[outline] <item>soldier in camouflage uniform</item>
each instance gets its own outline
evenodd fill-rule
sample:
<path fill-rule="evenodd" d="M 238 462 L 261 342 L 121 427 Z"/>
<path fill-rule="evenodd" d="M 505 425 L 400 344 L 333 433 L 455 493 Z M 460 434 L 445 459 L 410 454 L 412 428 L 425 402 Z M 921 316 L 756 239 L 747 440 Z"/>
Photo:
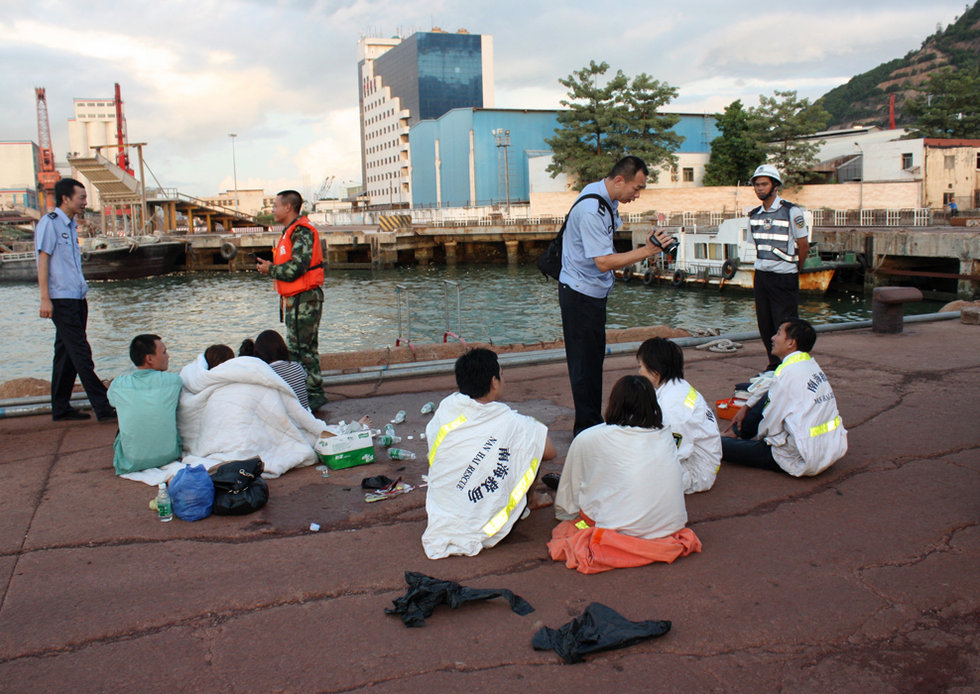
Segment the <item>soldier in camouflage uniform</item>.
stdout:
<path fill-rule="evenodd" d="M 286 190 L 277 195 L 273 209 L 273 220 L 284 225 L 283 235 L 277 244 L 273 261 L 257 259 L 257 270 L 275 279 L 277 292 L 281 295 L 280 312 L 285 321 L 290 360 L 300 362 L 306 370 L 310 407 L 314 412 L 328 402 L 323 392 L 318 345 L 318 334 L 323 302 L 322 286 L 324 279 L 322 248 L 317 230 L 306 216 L 300 216 L 302 199 L 298 191 Z"/>

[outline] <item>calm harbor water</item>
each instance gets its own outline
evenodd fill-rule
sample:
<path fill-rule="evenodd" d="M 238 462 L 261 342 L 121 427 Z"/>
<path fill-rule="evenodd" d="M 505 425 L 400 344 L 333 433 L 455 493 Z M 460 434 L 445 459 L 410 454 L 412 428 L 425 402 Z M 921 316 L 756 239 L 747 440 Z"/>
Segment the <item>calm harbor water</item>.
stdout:
<path fill-rule="evenodd" d="M 512 267 L 496 265 L 368 270 L 328 271 L 325 284 L 325 303 L 320 332 L 320 351 L 331 352 L 392 346 L 399 336 L 398 295 L 402 296 L 402 338 L 408 337 L 409 312 L 412 342 L 440 342 L 447 327 L 445 280 L 459 283 L 460 328 L 463 339 L 501 344 L 558 339 L 562 334 L 555 282 L 545 280 L 533 266 Z M 99 376 L 108 379 L 131 368 L 127 349 L 133 335 L 147 331 L 161 335 L 171 353 L 171 370 L 178 370 L 212 343 L 225 343 L 237 350 L 240 341 L 270 327 L 285 333 L 278 321 L 278 299 L 269 278 L 253 273 L 187 273 L 138 280 L 90 282 L 88 332 Z M 724 332 L 755 330 L 754 305 L 749 291 L 648 287 L 636 282 L 615 285 L 608 303 L 608 328 L 622 328 L 660 324 L 688 329 L 717 328 Z M 38 318 L 38 290 L 33 284 L 0 284 L 0 332 L 0 382 L 21 377 L 50 378 L 54 331 L 52 322 Z M 801 316 L 817 324 L 870 318 L 870 295 L 837 292 L 818 297 L 802 297 Z M 448 330 L 457 332 L 456 293 L 450 289 Z M 939 309 L 940 301 L 909 306 L 908 313 L 928 313 Z"/>

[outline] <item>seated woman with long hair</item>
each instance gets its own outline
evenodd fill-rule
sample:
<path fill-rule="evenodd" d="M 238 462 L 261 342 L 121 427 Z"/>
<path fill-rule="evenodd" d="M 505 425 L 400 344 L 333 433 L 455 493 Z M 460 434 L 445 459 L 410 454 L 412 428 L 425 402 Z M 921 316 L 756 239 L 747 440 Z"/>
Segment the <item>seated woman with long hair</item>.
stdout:
<path fill-rule="evenodd" d="M 292 388 L 303 407 L 309 410 L 309 401 L 306 383 L 306 372 L 301 363 L 289 361 L 289 354 L 287 346 L 281 335 L 276 330 L 266 330 L 259 334 L 254 342 L 253 349 L 254 356 L 263 360 Z"/>
<path fill-rule="evenodd" d="M 562 521 L 554 530 L 548 546 L 552 557 L 583 573 L 596 573 L 614 568 L 640 566 L 657 561 L 673 562 L 677 557 L 700 551 L 702 545 L 692 530 L 684 528 L 687 521 L 682 473 L 675 442 L 670 429 L 664 426 L 654 387 L 645 377 L 630 375 L 622 378 L 613 386 L 605 413 L 605 422 L 582 431 L 571 443 L 555 498 L 556 517 Z"/>

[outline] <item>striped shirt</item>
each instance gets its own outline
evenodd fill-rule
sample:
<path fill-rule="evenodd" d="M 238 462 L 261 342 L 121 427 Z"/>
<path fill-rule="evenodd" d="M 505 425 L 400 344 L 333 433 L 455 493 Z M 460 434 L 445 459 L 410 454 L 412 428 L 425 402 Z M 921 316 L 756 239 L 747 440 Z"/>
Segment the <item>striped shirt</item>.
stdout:
<path fill-rule="evenodd" d="M 297 362 L 289 362 L 280 360 L 270 364 L 271 368 L 286 382 L 295 393 L 301 405 L 307 409 L 310 409 L 306 382 L 307 376 L 305 370 L 301 364 Z"/>

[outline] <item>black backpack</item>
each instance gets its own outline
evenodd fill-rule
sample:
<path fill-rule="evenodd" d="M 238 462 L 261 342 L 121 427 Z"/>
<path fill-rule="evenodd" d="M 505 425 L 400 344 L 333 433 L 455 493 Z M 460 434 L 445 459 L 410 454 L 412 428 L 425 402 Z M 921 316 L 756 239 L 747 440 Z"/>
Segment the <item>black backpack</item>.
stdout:
<path fill-rule="evenodd" d="M 588 199 L 598 199 L 600 209 L 605 208 L 612 218 L 612 210 L 608 202 L 599 194 L 591 193 L 580 196 L 572 206 L 567 214 L 561 228 L 546 250 L 537 258 L 537 267 L 545 276 L 559 280 L 562 264 L 562 254 L 563 236 L 571 209 L 581 202 Z"/>

